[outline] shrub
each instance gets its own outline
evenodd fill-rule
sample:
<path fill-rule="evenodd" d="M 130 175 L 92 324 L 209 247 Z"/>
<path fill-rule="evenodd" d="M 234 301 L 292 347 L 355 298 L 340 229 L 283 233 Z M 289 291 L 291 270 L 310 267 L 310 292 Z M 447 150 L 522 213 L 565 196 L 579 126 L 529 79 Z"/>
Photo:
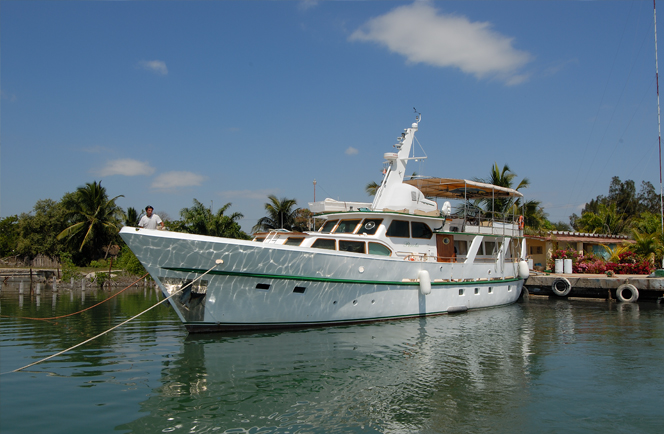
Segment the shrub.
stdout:
<path fill-rule="evenodd" d="M 62 280 L 65 281 L 69 280 L 72 278 L 77 279 L 81 276 L 79 272 L 72 259 L 71 254 L 67 253 L 60 253 L 60 261 L 62 268 Z"/>
<path fill-rule="evenodd" d="M 146 271 L 140 262 L 137 258 L 129 248 L 128 246 L 124 245 L 121 250 L 116 263 L 119 268 L 124 269 L 128 273 L 132 275 L 139 276 L 146 274 Z"/>

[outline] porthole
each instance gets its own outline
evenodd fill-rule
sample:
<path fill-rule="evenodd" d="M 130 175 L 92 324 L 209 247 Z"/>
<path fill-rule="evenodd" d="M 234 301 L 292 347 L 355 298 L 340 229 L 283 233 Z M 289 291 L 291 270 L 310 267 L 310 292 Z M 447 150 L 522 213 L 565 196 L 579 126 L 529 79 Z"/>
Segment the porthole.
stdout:
<path fill-rule="evenodd" d="M 298 286 L 294 288 L 293 293 L 298 293 L 303 294 L 307 288 Z"/>
<path fill-rule="evenodd" d="M 268 290 L 270 287 L 270 285 L 268 284 L 260 283 L 256 285 L 256 289 Z"/>
<path fill-rule="evenodd" d="M 474 291 L 475 295 L 478 295 L 480 291 L 479 288 L 475 288 Z"/>
<path fill-rule="evenodd" d="M 491 294 L 493 293 L 493 288 L 491 287 L 488 288 L 488 293 Z"/>
<path fill-rule="evenodd" d="M 464 295 L 464 289 L 459 289 L 459 295 L 462 296 Z"/>

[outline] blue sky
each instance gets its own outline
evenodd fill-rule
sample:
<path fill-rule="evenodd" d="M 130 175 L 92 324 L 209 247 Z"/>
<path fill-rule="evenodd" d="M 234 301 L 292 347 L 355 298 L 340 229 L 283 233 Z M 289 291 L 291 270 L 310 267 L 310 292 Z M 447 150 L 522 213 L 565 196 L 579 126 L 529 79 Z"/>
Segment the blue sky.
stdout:
<path fill-rule="evenodd" d="M 397 136 L 414 121 L 413 106 L 424 116 L 417 137 L 429 159 L 407 166 L 418 174 L 469 179 L 486 177 L 494 162 L 531 181 L 525 197 L 541 201 L 551 221 L 565 221 L 591 199 L 607 192 L 612 177 L 652 182 L 659 192 L 659 170 L 653 15 L 651 1 L 469 1 L 465 2 L 335 1 L 193 1 L 151 2 L 5 1 L 0 2 L 0 87 L 1 91 L 0 216 L 30 212 L 37 199 L 58 199 L 89 181 L 100 180 L 122 208 L 151 206 L 174 219 L 196 199 L 215 208 L 231 201 L 230 212 L 243 212 L 242 228 L 249 230 L 263 214 L 268 194 L 297 199 L 299 207 L 313 200 L 315 178 L 317 199 L 370 201 L 364 190 L 367 183 L 381 180 L 382 155 L 391 150 Z"/>

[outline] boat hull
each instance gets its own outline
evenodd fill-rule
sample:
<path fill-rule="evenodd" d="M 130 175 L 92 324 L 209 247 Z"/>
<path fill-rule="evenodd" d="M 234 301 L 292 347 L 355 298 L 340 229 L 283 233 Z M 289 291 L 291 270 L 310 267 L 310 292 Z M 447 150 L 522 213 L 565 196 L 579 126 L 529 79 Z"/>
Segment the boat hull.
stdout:
<path fill-rule="evenodd" d="M 120 234 L 163 291 L 189 332 L 198 332 L 323 326 L 388 320 L 441 314 L 511 304 L 519 298 L 523 284 L 513 263 L 465 264 L 411 261 L 395 258 L 252 242 L 248 241 L 130 228 L 124 228 Z M 208 273 L 190 287 L 186 285 L 207 272 Z M 430 283 L 422 282 L 423 269 Z M 219 258 L 223 263 L 215 264 Z"/>

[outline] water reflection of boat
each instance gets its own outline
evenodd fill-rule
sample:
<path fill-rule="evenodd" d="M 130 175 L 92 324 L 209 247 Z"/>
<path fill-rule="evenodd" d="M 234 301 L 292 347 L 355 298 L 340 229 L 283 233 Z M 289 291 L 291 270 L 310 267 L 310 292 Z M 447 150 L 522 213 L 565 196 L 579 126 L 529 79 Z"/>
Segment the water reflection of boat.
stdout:
<path fill-rule="evenodd" d="M 481 422 L 475 419 L 477 412 L 468 412 L 464 405 L 488 406 L 495 415 L 523 400 L 528 375 L 522 351 L 529 352 L 527 338 L 513 325 L 521 323 L 522 309 L 518 306 L 459 315 L 352 326 L 269 333 L 222 335 L 190 335 L 185 341 L 182 353 L 173 355 L 173 360 L 162 371 L 161 386 L 142 404 L 143 418 L 116 428 L 136 432 L 156 432 L 174 430 L 204 432 L 301 432 L 419 432 L 428 427 L 428 432 L 443 432 L 431 427 L 438 426 L 449 432 Z"/>
<path fill-rule="evenodd" d="M 313 211 L 326 221 L 319 231 L 300 233 L 277 231 L 257 236 L 253 241 L 230 239 L 125 227 L 120 234 L 167 296 L 178 294 L 170 300 L 188 331 L 241 330 L 342 324 L 431 315 L 511 304 L 517 300 L 528 272 L 527 264 L 522 260 L 523 217 L 492 212 L 482 215 L 468 208 L 472 200 L 510 202 L 523 195 L 515 190 L 468 180 L 433 178 L 403 179 L 420 119 L 418 115 L 417 121 L 399 137 L 395 152 L 386 153 L 385 175 L 372 203 L 352 203 L 329 200 L 310 204 Z M 450 203 L 446 201 L 440 209 L 432 197 L 461 201 L 463 211 L 453 216 Z M 185 286 L 212 267 L 211 273 L 191 287 Z"/>

